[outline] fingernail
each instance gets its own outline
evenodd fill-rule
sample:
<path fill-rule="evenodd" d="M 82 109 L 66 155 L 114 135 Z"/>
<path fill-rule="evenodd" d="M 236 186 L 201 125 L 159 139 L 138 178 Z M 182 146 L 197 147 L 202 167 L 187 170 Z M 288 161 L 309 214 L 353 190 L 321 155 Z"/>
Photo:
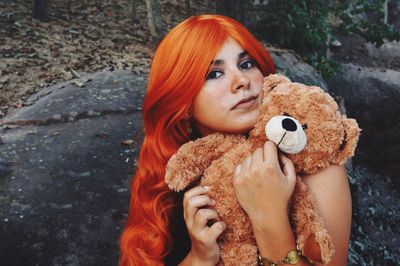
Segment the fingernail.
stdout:
<path fill-rule="evenodd" d="M 236 168 L 234 174 L 237 175 L 240 173 L 241 169 L 241 165 L 239 164 Z"/>
<path fill-rule="evenodd" d="M 208 190 L 211 188 L 208 186 L 204 186 L 205 189 Z"/>
<path fill-rule="evenodd" d="M 216 203 L 216 201 L 212 199 L 211 198 L 211 202 L 214 206 Z"/>
<path fill-rule="evenodd" d="M 225 223 L 221 221 L 220 224 L 220 226 L 224 229 L 226 229 L 226 224 Z"/>

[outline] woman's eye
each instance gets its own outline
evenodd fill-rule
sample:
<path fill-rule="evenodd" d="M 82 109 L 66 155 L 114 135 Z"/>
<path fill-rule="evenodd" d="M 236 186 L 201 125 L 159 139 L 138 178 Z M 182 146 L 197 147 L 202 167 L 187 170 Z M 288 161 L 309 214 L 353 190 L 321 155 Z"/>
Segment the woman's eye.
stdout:
<path fill-rule="evenodd" d="M 220 71 L 214 70 L 210 72 L 209 72 L 207 76 L 206 75 L 206 80 L 218 78 L 218 77 L 222 76 L 223 73 Z"/>
<path fill-rule="evenodd" d="M 247 61 L 242 61 L 244 62 L 240 63 L 239 68 L 242 69 L 249 69 L 255 66 L 255 62 L 252 60 L 245 60 Z"/>

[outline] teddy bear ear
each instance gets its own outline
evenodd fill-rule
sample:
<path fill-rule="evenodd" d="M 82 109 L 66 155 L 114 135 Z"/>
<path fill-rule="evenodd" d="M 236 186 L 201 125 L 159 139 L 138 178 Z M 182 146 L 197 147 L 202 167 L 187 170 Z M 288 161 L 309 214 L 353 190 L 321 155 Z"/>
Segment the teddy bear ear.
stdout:
<path fill-rule="evenodd" d="M 273 90 L 276 86 L 280 84 L 285 83 L 291 82 L 291 80 L 283 75 L 279 74 L 272 74 L 264 78 L 263 90 L 266 92 L 269 92 Z"/>
<path fill-rule="evenodd" d="M 342 122 L 344 129 L 344 135 L 342 143 L 337 152 L 333 157 L 331 161 L 331 163 L 342 165 L 346 162 L 346 160 L 354 155 L 354 153 L 359 137 L 360 131 L 361 131 L 355 119 L 345 118 L 345 116 L 342 120 Z"/>

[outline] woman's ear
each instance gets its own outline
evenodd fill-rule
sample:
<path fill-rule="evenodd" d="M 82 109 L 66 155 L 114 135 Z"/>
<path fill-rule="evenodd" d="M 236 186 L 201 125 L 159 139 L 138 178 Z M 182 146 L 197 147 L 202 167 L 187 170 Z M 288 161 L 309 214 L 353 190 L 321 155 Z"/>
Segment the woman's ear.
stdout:
<path fill-rule="evenodd" d="M 263 90 L 266 94 L 267 93 L 271 91 L 278 85 L 283 83 L 287 83 L 291 82 L 290 79 L 289 79 L 283 75 L 279 74 L 272 74 L 264 78 Z"/>
<path fill-rule="evenodd" d="M 345 133 L 343 138 L 342 143 L 336 154 L 335 154 L 331 160 L 333 164 L 343 165 L 346 161 L 346 160 L 354 155 L 354 153 L 359 137 L 359 136 L 361 129 L 359 128 L 357 123 L 355 119 L 351 119 L 349 118 L 343 117 L 342 122 L 344 129 Z"/>

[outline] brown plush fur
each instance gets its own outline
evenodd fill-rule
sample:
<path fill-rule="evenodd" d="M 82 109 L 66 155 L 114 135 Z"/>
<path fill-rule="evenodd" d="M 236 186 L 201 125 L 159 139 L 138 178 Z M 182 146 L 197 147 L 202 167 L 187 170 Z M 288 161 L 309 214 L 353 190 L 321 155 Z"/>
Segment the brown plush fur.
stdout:
<path fill-rule="evenodd" d="M 218 240 L 221 250 L 221 258 L 220 265 L 256 265 L 257 248 L 249 218 L 243 210 L 236 199 L 232 183 L 232 179 L 235 168 L 249 153 L 262 146 L 267 139 L 264 131 L 266 123 L 274 116 L 288 114 L 299 121 L 301 125 L 306 124 L 307 145 L 299 154 L 287 155 L 294 163 L 298 177 L 290 206 L 290 218 L 296 234 L 298 247 L 302 250 L 311 238 L 318 246 L 321 252 L 321 263 L 328 263 L 334 252 L 332 241 L 324 225 L 313 198 L 306 184 L 301 180 L 302 176 L 317 173 L 332 164 L 342 165 L 349 157 L 353 156 L 360 130 L 355 120 L 346 118 L 340 114 L 336 103 L 331 96 L 318 87 L 294 83 L 282 75 L 270 75 L 264 79 L 263 96 L 259 120 L 247 138 L 245 136 L 216 133 L 184 144 L 170 160 L 167 166 L 165 179 L 170 188 L 176 191 L 184 190 L 188 185 L 201 178 L 200 183 L 211 187 L 210 196 L 215 199 L 217 203 L 215 209 L 222 220 L 227 224 L 227 228 Z"/>

